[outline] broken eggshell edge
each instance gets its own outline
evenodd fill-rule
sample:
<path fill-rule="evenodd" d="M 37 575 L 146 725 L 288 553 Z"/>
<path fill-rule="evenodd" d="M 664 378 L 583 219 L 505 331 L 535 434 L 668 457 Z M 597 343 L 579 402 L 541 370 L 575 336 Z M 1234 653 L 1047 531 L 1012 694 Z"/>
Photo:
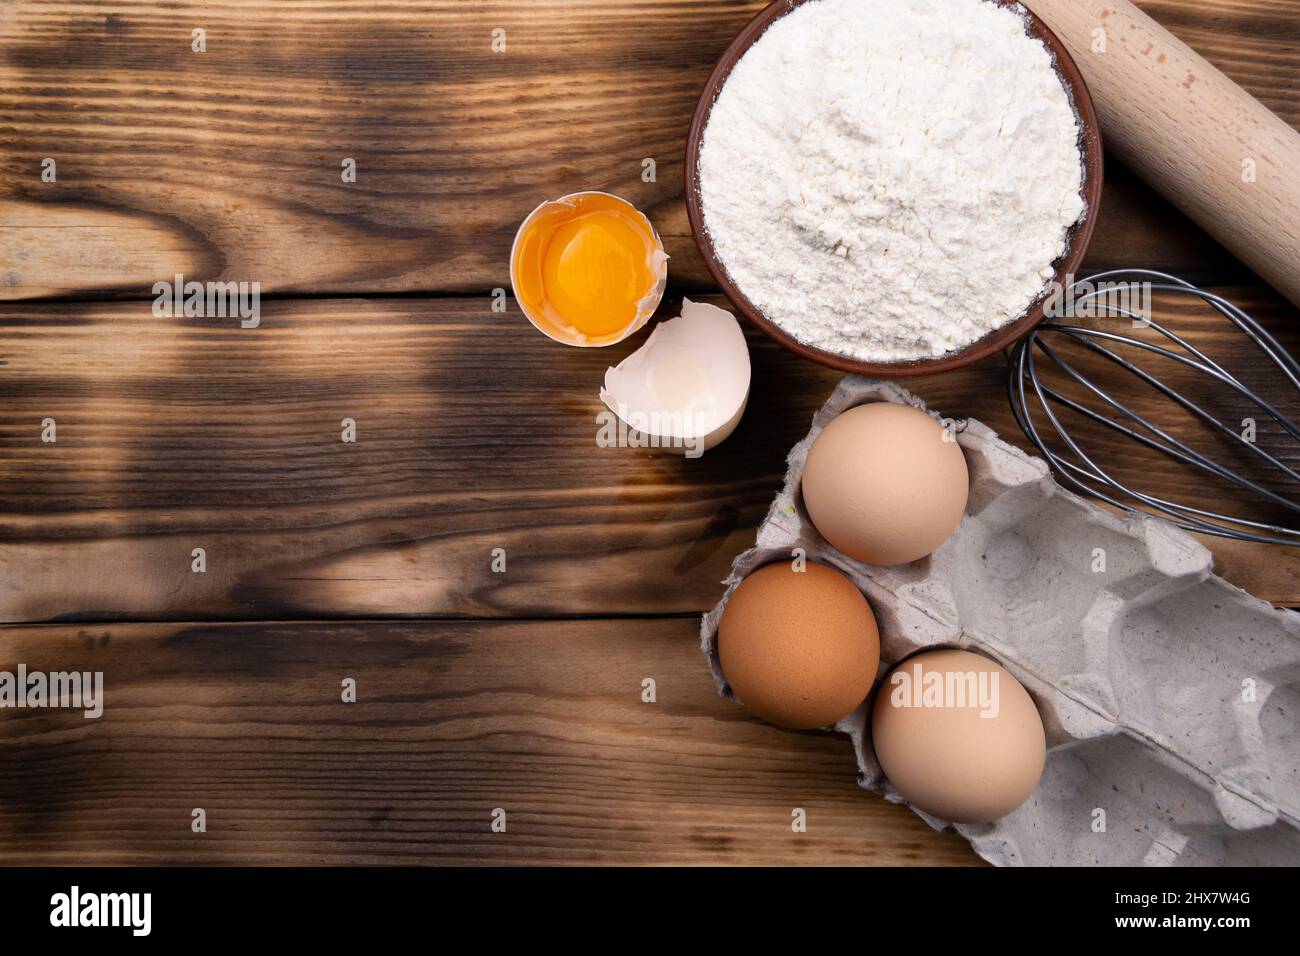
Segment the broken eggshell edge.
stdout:
<path fill-rule="evenodd" d="M 649 266 L 657 281 L 655 285 L 637 304 L 637 313 L 633 321 L 623 330 L 595 341 L 571 326 L 558 330 L 566 334 L 561 335 L 533 315 L 516 293 L 515 300 L 521 311 L 533 326 L 549 338 L 562 344 L 585 348 L 600 348 L 618 344 L 643 328 L 659 306 L 666 289 L 668 256 L 658 233 L 650 219 L 635 204 L 623 197 L 599 190 L 584 190 L 540 203 L 522 220 L 515 234 L 510 253 L 509 264 L 512 289 L 517 288 L 516 259 L 519 244 L 533 220 L 555 206 L 575 207 L 577 199 L 584 196 L 599 195 L 615 199 L 627 205 L 645 223 L 653 242 Z"/>
<path fill-rule="evenodd" d="M 704 310 L 725 315 L 733 322 L 738 333 L 745 366 L 745 388 L 735 412 L 724 422 L 714 427 L 704 438 L 699 450 L 701 454 L 715 447 L 731 435 L 744 416 L 752 384 L 752 364 L 743 331 L 733 313 L 714 305 L 694 302 L 688 298 L 683 298 L 680 315 L 665 320 L 656 327 L 643 345 L 625 358 L 616 366 L 606 370 L 605 385 L 600 389 L 599 397 L 608 410 L 622 421 L 628 431 L 644 448 L 684 456 L 690 451 L 680 436 L 651 433 L 634 427 L 623 417 L 609 389 L 610 376 L 641 356 L 649 354 L 662 330 L 668 323 L 689 319 L 688 310 Z"/>

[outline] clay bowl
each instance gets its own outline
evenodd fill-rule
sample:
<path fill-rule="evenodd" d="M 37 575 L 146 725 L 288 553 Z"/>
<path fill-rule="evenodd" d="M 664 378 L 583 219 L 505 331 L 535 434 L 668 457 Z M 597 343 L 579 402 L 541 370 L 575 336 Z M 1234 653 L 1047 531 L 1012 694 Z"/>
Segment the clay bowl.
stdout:
<path fill-rule="evenodd" d="M 757 327 L 795 353 L 823 365 L 848 372 L 877 377 L 899 377 L 934 374 L 971 365 L 1007 347 L 1044 320 L 1044 303 L 1050 288 L 1059 283 L 1063 288 L 1078 271 L 1085 257 L 1100 209 L 1103 174 L 1103 148 L 1096 112 L 1083 77 L 1061 41 L 1033 13 L 1022 7 L 1032 34 L 1046 44 L 1054 56 L 1059 73 L 1071 95 L 1081 127 L 1084 171 L 1082 193 L 1087 210 L 1068 235 L 1066 251 L 1054 264 L 1054 281 L 1018 318 L 962 349 L 933 359 L 892 363 L 863 362 L 802 344 L 765 317 L 732 282 L 716 254 L 704 223 L 698 176 L 698 161 L 703 135 L 713 104 L 733 67 L 773 21 L 807 0 L 777 0 L 762 10 L 733 41 L 717 63 L 701 95 L 690 126 L 685 163 L 685 187 L 687 211 L 695 241 L 714 280 L 738 310 Z M 995 0 L 1003 5 L 1013 5 L 1013 0 Z"/>

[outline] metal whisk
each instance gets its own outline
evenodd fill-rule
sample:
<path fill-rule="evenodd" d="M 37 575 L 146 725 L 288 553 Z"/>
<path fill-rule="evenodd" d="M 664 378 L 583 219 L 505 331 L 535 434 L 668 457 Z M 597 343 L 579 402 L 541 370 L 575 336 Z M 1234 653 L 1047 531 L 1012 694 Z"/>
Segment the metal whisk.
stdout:
<path fill-rule="evenodd" d="M 1140 491 L 1116 479 L 1104 466 L 1086 452 L 1062 418 L 1067 409 L 1087 419 L 1294 514 L 1300 513 L 1300 476 L 1295 469 L 1152 374 L 1110 347 L 1117 344 L 1177 362 L 1207 377 L 1214 385 L 1236 391 L 1271 419 L 1293 440 L 1300 443 L 1300 429 L 1293 421 L 1208 356 L 1162 325 L 1113 301 L 1113 289 L 1125 283 L 1149 283 L 1149 290 L 1193 296 L 1209 305 L 1247 336 L 1300 394 L 1300 363 L 1240 307 L 1174 276 L 1141 268 L 1102 272 L 1077 281 L 1065 295 L 1078 306 L 1091 302 L 1096 317 L 1126 318 L 1158 332 L 1172 348 L 1103 329 L 1049 320 L 1020 340 L 1010 351 L 1009 400 L 1018 424 L 1049 463 L 1058 479 L 1074 490 L 1089 494 L 1127 511 L 1138 511 L 1139 503 L 1187 530 L 1233 539 L 1300 546 L 1300 529 L 1195 508 Z M 1180 441 L 1096 384 L 1052 346 L 1062 336 L 1133 375 L 1287 478 L 1289 496 L 1276 493 Z M 1065 450 L 1059 455 L 1047 443 L 1030 414 L 1029 401 L 1037 400 Z M 1092 404 L 1073 399 L 1052 386 L 1052 379 L 1077 383 Z M 1040 367 L 1044 358 L 1056 369 L 1047 378 Z"/>

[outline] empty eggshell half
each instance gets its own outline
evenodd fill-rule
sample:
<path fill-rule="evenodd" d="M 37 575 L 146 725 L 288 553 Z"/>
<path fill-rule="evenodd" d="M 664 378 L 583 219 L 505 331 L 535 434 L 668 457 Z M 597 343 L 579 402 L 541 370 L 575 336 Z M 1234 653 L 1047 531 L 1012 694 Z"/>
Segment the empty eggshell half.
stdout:
<path fill-rule="evenodd" d="M 747 402 L 751 372 L 747 343 L 737 320 L 730 312 L 712 305 L 684 300 L 680 316 L 659 323 L 644 344 L 617 366 L 607 370 L 600 397 L 609 410 L 627 427 L 630 446 L 667 449 L 693 459 L 727 438 L 741 419 Z"/>

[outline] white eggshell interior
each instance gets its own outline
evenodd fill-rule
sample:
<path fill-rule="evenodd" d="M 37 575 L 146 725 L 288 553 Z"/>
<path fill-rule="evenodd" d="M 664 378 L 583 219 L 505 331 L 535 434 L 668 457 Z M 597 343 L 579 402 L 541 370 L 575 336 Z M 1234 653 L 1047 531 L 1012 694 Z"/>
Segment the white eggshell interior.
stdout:
<path fill-rule="evenodd" d="M 703 450 L 715 445 L 731 433 L 743 412 L 748 396 L 751 369 L 747 343 L 737 320 L 730 312 L 712 305 L 684 300 L 681 315 L 660 323 L 641 347 L 607 372 L 600 396 L 605 405 L 634 431 L 661 439 L 659 446 L 678 451 L 682 441 L 702 439 Z"/>

